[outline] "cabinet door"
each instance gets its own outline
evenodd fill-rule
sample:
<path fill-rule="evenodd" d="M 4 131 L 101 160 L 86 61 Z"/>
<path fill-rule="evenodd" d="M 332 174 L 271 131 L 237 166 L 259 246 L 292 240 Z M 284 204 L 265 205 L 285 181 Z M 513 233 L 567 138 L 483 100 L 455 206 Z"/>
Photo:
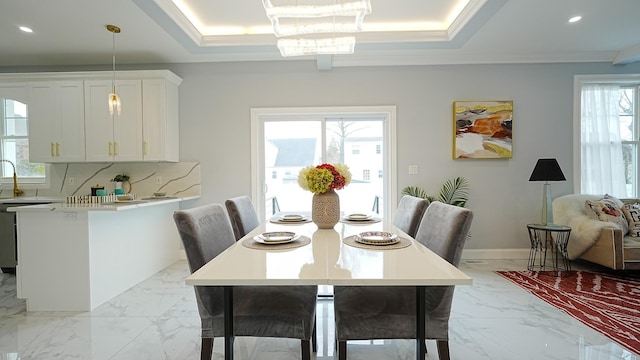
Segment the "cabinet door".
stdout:
<path fill-rule="evenodd" d="M 142 133 L 141 80 L 124 80 L 116 81 L 116 92 L 121 99 L 122 109 L 121 114 L 110 115 L 107 102 L 108 96 L 112 89 L 112 83 L 108 80 L 98 80 L 94 81 L 85 81 L 85 109 L 86 151 L 87 161 L 142 161 Z"/>
<path fill-rule="evenodd" d="M 178 116 L 178 86 L 163 79 L 146 79 L 142 81 L 143 111 L 143 156 L 145 161 L 173 161 L 177 162 L 179 159 L 179 150 L 178 141 L 179 137 Z"/>
<path fill-rule="evenodd" d="M 29 162 L 53 162 L 55 159 L 55 147 L 54 134 L 59 117 L 56 113 L 56 108 L 55 89 L 52 83 L 35 83 L 29 84 L 28 89 L 29 103 L 28 107 L 29 123 Z"/>
<path fill-rule="evenodd" d="M 57 113 L 59 117 L 55 130 L 55 162 L 80 162 L 85 160 L 85 135 L 84 126 L 85 122 L 84 111 L 84 94 L 82 81 L 66 81 L 57 83 L 55 88 L 57 108 Z"/>
<path fill-rule="evenodd" d="M 142 124 L 142 101 L 141 80 L 128 80 L 116 82 L 116 91 L 121 100 L 122 106 L 122 111 L 120 116 L 114 116 L 113 122 L 114 158 L 115 161 L 143 161 Z"/>
<path fill-rule="evenodd" d="M 85 160 L 84 131 L 84 112 L 83 81 L 53 81 L 51 82 L 40 82 L 30 83 L 28 87 L 29 106 L 30 162 L 80 162 Z"/>

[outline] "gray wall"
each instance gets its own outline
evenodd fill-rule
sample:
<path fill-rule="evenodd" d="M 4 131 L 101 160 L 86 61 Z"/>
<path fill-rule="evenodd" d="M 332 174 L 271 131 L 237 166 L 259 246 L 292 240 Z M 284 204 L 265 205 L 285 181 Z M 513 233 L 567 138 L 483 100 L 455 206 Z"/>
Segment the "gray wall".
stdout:
<path fill-rule="evenodd" d="M 250 194 L 250 108 L 255 107 L 346 106 L 365 105 L 397 105 L 398 163 L 398 191 L 409 185 L 422 186 L 435 195 L 445 180 L 457 176 L 465 176 L 472 185 L 469 207 L 476 213 L 470 238 L 466 250 L 503 249 L 497 252 L 471 251 L 476 257 L 521 256 L 527 251 L 511 252 L 507 249 L 529 249 L 526 223 L 537 222 L 541 219 L 542 183 L 527 181 L 538 157 L 556 157 L 567 178 L 566 182 L 552 183 L 553 197 L 572 192 L 572 132 L 573 76 L 577 74 L 640 73 L 640 64 L 618 68 L 607 64 L 557 64 L 336 68 L 327 72 L 317 72 L 314 62 L 175 64 L 169 68 L 184 79 L 180 89 L 181 160 L 202 162 L 202 197 L 197 203 L 220 202 L 229 197 L 241 194 Z M 452 103 L 457 100 L 514 100 L 514 145 L 513 158 L 509 160 L 452 160 Z M 408 175 L 407 168 L 409 164 L 419 164 L 419 175 Z"/>
<path fill-rule="evenodd" d="M 573 174 L 572 163 L 573 75 L 599 74 L 640 73 L 640 63 L 617 67 L 605 63 L 481 65 L 335 68 L 327 72 L 318 72 L 313 61 L 288 61 L 280 62 L 214 63 L 122 66 L 121 69 L 170 69 L 184 79 L 180 87 L 180 141 L 181 161 L 197 161 L 201 163 L 202 198 L 185 206 L 224 201 L 228 197 L 250 193 L 250 108 L 255 107 L 275 107 L 393 105 L 397 106 L 398 162 L 398 191 L 409 185 L 422 186 L 435 195 L 445 180 L 458 176 L 465 176 L 472 185 L 469 206 L 475 213 L 471 239 L 467 243 L 465 257 L 501 257 L 526 256 L 529 247 L 526 225 L 541 219 L 542 183 L 527 181 L 538 157 L 556 157 L 568 181 L 552 183 L 554 197 L 572 192 Z M 457 100 L 514 100 L 514 143 L 513 158 L 508 160 L 452 160 L 452 103 Z M 41 71 L 104 70 L 74 67 L 53 69 L 10 69 L 11 72 Z M 407 166 L 416 163 L 420 170 L 419 175 L 407 175 Z"/>

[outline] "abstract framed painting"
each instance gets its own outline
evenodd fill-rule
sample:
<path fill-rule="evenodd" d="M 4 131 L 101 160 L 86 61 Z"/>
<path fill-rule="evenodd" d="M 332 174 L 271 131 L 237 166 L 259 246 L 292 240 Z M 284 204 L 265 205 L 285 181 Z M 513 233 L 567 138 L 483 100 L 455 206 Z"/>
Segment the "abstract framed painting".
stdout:
<path fill-rule="evenodd" d="M 454 125 L 453 159 L 512 159 L 512 151 L 513 101 L 455 101 L 453 105 Z"/>

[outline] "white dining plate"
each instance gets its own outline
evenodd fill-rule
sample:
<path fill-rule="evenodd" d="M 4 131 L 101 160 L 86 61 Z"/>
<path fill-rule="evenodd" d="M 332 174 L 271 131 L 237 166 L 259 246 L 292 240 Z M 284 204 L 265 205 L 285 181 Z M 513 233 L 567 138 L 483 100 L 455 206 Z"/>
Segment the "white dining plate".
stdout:
<path fill-rule="evenodd" d="M 278 219 L 281 221 L 286 222 L 298 222 L 305 221 L 306 219 L 306 217 L 301 215 L 294 214 L 290 214 L 288 215 L 284 215 Z"/>
<path fill-rule="evenodd" d="M 371 219 L 371 216 L 366 214 L 359 213 L 355 213 L 353 214 L 349 214 L 347 217 L 348 220 L 355 221 L 366 221 Z"/>
<path fill-rule="evenodd" d="M 392 233 L 379 231 L 372 231 L 368 232 L 362 232 L 356 237 L 356 241 L 364 244 L 373 245 L 389 245 L 397 243 L 399 241 L 397 235 Z"/>
<path fill-rule="evenodd" d="M 270 232 L 257 235 L 252 239 L 258 243 L 267 244 L 273 244 L 271 245 L 279 244 L 283 244 L 291 242 L 296 240 L 301 236 L 291 232 Z"/>

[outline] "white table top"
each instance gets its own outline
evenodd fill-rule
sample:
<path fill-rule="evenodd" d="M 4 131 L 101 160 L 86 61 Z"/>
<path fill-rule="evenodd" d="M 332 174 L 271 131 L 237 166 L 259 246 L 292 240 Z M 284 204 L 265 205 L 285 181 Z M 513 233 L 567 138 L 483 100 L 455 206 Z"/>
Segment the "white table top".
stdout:
<path fill-rule="evenodd" d="M 311 244 L 293 249 L 281 250 L 258 250 L 245 247 L 242 243 L 242 239 L 187 278 L 185 283 L 193 285 L 365 285 L 403 286 L 466 285 L 472 284 L 472 279 L 455 267 L 413 239 L 411 245 L 402 249 L 372 250 L 353 247 L 343 243 L 341 239 L 365 231 L 388 231 L 410 238 L 390 224 L 383 222 L 365 225 L 351 225 L 338 223 L 334 229 L 320 230 L 314 223 L 294 224 L 276 224 L 268 222 L 262 224 L 246 236 L 250 238 L 267 231 L 292 231 L 312 238 Z"/>

